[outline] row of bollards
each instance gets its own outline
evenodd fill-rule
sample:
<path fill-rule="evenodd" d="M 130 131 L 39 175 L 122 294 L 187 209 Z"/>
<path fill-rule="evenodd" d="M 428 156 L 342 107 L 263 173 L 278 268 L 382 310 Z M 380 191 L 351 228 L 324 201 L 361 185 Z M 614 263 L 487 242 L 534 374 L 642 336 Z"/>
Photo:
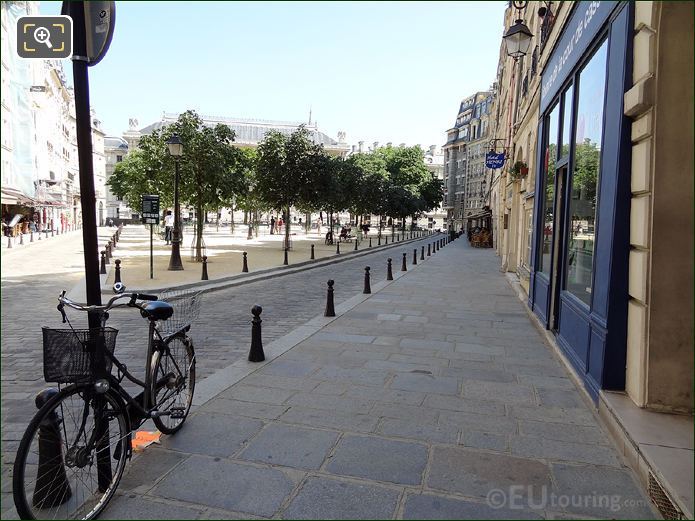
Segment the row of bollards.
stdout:
<path fill-rule="evenodd" d="M 265 357 L 262 344 L 261 329 L 261 319 L 262 307 L 258 305 L 254 305 L 251 310 L 253 316 L 252 321 L 252 337 L 248 360 L 252 362 L 261 362 L 265 360 Z M 334 290 L 335 281 L 331 279 L 327 281 L 327 290 L 326 305 L 324 313 L 324 317 L 335 317 Z M 428 249 L 427 254 L 429 256 L 454 239 L 447 238 L 441 238 L 427 245 Z M 364 279 L 363 294 L 371 294 L 371 268 L 367 265 L 364 270 Z M 393 281 L 392 262 L 392 258 L 387 258 L 387 272 L 386 281 Z M 402 264 L 401 271 L 407 271 L 407 252 L 402 253 Z M 418 265 L 418 251 L 416 247 L 413 251 L 413 265 Z M 203 257 L 205 281 L 207 280 L 206 263 L 207 257 Z M 425 259 L 424 244 L 420 251 L 420 261 Z M 244 252 L 244 271 L 248 271 L 246 263 L 246 252 Z M 312 260 L 314 257 L 314 247 L 312 244 Z M 120 261 L 116 260 L 118 273 Z"/>

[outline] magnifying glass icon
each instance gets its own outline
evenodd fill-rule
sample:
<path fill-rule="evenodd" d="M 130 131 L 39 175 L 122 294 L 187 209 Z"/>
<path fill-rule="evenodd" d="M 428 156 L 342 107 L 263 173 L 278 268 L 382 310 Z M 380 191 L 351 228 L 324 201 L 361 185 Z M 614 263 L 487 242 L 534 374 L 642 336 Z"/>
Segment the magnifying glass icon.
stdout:
<path fill-rule="evenodd" d="M 45 44 L 50 50 L 53 47 L 50 41 L 50 32 L 44 27 L 38 27 L 34 32 L 34 37 L 37 42 Z"/>

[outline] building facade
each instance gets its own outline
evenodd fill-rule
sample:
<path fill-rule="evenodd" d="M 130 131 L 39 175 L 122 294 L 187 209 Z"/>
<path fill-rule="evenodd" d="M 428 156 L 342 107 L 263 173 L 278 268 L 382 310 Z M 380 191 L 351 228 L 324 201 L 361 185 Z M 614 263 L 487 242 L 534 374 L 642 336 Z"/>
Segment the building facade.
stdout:
<path fill-rule="evenodd" d="M 529 308 L 554 339 L 562 357 L 575 372 L 600 411 L 621 432 L 626 432 L 625 455 L 646 484 L 654 475 L 677 509 L 692 517 L 692 500 L 679 495 L 657 460 L 634 440 L 616 410 L 616 403 L 663 412 L 692 415 L 693 411 L 693 125 L 693 6 L 676 2 L 529 2 L 519 11 L 511 2 L 505 14 L 505 31 L 520 18 L 534 35 L 527 55 L 513 60 L 501 45 L 494 110 L 496 144 L 506 152 L 506 164 L 494 175 L 491 202 L 501 265 L 525 292 Z M 688 450 L 669 449 L 669 461 L 690 461 L 690 470 L 680 471 L 692 475 L 692 447 Z M 644 416 L 646 422 L 661 422 L 653 416 Z"/>
<path fill-rule="evenodd" d="M 447 141 L 443 147 L 444 157 L 444 167 L 445 209 L 447 213 L 447 229 L 460 230 L 466 227 L 469 219 L 473 220 L 481 215 L 489 204 L 489 173 L 485 165 L 485 154 L 489 147 L 490 115 L 493 103 L 493 93 L 485 90 L 466 98 L 461 102 L 454 127 L 447 131 Z"/>
<path fill-rule="evenodd" d="M 16 53 L 16 26 L 19 16 L 38 14 L 38 2 L 3 2 L 0 7 L 2 15 L 2 168 L 3 212 L 10 215 L 22 214 L 28 220 L 34 217 L 40 229 L 53 228 L 63 232 L 81 225 L 81 206 L 73 89 L 69 87 L 60 61 L 19 59 Z M 94 179 L 98 223 L 103 224 L 106 199 L 105 188 L 105 163 L 103 151 L 103 134 L 100 121 L 92 113 L 92 138 Z"/>

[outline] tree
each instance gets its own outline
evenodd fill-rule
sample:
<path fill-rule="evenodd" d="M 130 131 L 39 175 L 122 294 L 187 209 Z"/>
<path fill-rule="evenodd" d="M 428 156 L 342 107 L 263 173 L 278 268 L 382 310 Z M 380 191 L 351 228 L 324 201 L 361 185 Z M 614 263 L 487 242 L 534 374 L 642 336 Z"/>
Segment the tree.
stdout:
<path fill-rule="evenodd" d="M 159 193 L 164 205 L 170 205 L 173 199 L 174 181 L 174 160 L 167 152 L 166 141 L 174 134 L 178 134 L 183 144 L 183 154 L 180 158 L 180 198 L 182 202 L 195 206 L 197 216 L 196 235 L 196 261 L 202 261 L 202 238 L 205 211 L 210 208 L 218 209 L 222 206 L 230 204 L 236 195 L 246 193 L 246 173 L 249 167 L 248 160 L 241 150 L 232 146 L 234 131 L 226 125 L 219 124 L 211 128 L 205 126 L 202 119 L 193 111 L 187 111 L 179 116 L 177 121 L 141 139 L 136 150 L 118 165 L 109 181 L 109 185 L 116 195 L 125 199 L 137 209 L 142 193 Z"/>
<path fill-rule="evenodd" d="M 308 196 L 314 188 L 319 161 L 316 156 L 324 154 L 322 147 L 311 142 L 308 130 L 302 125 L 289 136 L 273 130 L 269 131 L 258 145 L 257 152 L 257 181 L 256 188 L 259 192 L 259 196 L 269 207 L 283 211 L 286 215 L 285 238 L 285 247 L 289 247 L 290 223 L 290 208 L 307 202 Z"/>

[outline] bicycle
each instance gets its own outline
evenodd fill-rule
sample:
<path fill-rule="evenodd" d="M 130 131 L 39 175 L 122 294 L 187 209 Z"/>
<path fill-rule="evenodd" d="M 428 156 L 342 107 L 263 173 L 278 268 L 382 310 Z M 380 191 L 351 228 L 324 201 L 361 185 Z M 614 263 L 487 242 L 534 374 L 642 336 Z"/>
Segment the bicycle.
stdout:
<path fill-rule="evenodd" d="M 128 459 L 132 456 L 132 433 L 150 418 L 164 434 L 173 434 L 181 428 L 190 411 L 195 385 L 195 354 L 192 341 L 188 336 L 190 321 L 199 311 L 201 295 L 172 292 L 160 300 L 152 294 L 123 293 L 112 298 L 103 306 L 81 304 L 68 299 L 63 291 L 59 298 L 58 310 L 71 329 L 43 328 L 44 376 L 47 382 L 57 382 L 60 388 L 45 390 L 37 396 L 37 412 L 23 435 L 14 463 L 13 494 L 16 509 L 22 519 L 93 519 L 104 509 L 116 491 Z M 114 354 L 117 330 L 106 326 L 110 309 L 126 306 L 137 308 L 150 323 L 144 381 L 133 376 Z M 99 313 L 101 328 L 74 329 L 64 310 L 66 306 L 75 310 Z M 125 378 L 144 390 L 134 397 L 120 385 Z M 112 375 L 113 365 L 118 370 Z M 117 301 L 129 298 L 127 303 Z"/>

